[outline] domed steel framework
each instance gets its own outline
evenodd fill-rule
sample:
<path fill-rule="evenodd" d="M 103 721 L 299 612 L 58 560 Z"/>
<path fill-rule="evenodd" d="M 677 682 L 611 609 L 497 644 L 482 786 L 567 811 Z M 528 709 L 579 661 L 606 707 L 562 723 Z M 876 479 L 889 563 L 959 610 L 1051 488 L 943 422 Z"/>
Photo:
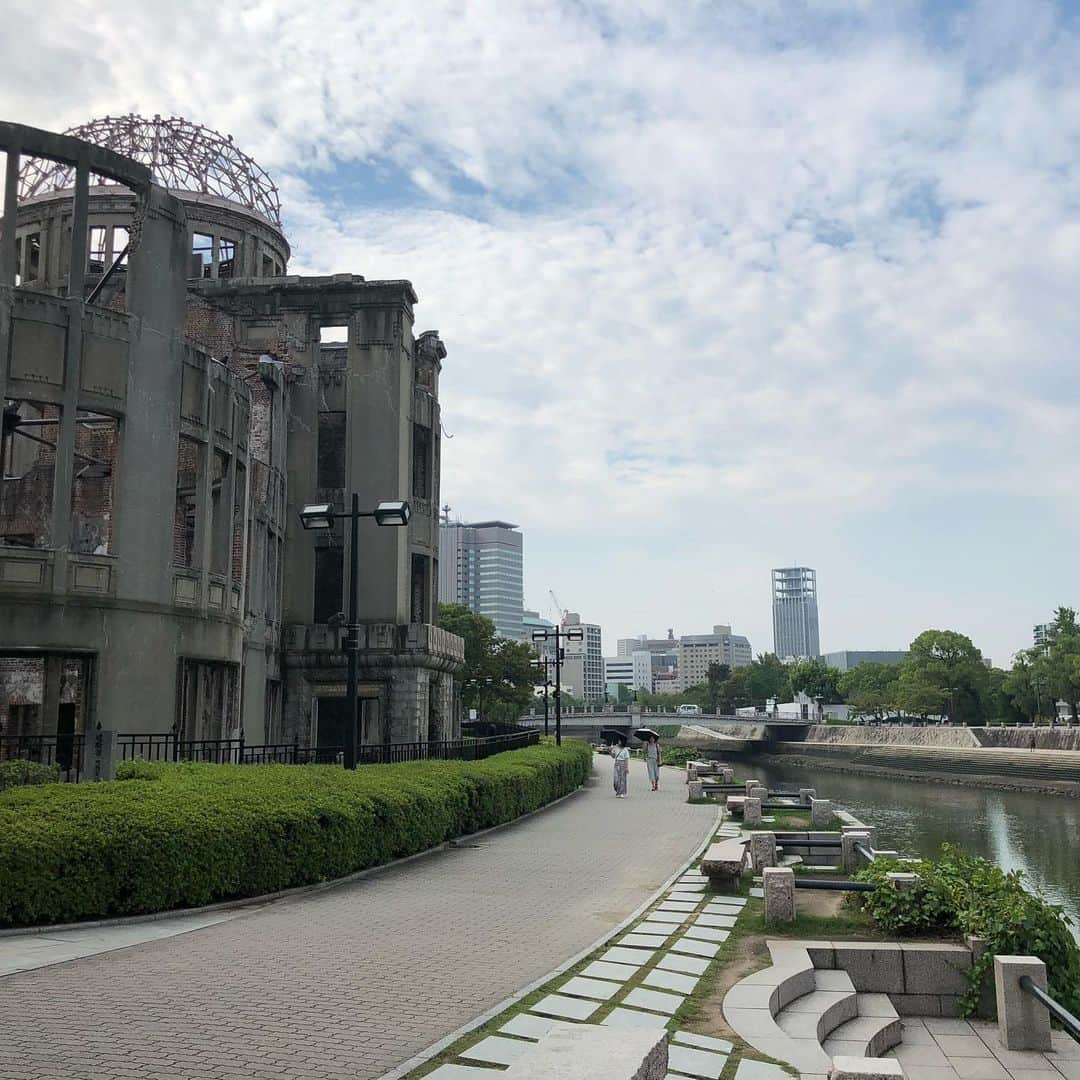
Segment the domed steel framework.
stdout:
<path fill-rule="evenodd" d="M 67 134 L 128 156 L 150 167 L 156 182 L 175 192 L 194 192 L 217 196 L 250 208 L 281 228 L 279 192 L 266 171 L 234 145 L 231 135 L 224 135 L 180 117 L 148 119 L 132 114 L 121 117 L 105 117 L 68 130 Z M 74 187 L 74 170 L 63 163 L 30 158 L 20 170 L 19 200 Z"/>

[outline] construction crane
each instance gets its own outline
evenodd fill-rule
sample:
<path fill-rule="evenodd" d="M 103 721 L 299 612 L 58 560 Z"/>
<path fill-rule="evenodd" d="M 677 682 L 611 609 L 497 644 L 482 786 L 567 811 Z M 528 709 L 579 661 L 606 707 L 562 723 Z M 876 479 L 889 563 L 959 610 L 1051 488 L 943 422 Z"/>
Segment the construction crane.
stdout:
<path fill-rule="evenodd" d="M 568 613 L 567 609 L 563 608 L 553 590 L 549 588 L 549 594 L 553 603 L 556 614 L 559 619 L 559 626 L 566 626 L 566 618 Z"/>

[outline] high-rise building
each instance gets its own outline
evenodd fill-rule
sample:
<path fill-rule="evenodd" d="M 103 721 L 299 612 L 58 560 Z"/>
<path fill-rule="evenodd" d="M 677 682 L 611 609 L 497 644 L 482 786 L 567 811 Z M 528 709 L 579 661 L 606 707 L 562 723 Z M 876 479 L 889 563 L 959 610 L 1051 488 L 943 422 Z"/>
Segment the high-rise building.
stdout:
<path fill-rule="evenodd" d="M 748 666 L 752 661 L 752 650 L 749 640 L 744 636 L 733 634 L 730 625 L 714 625 L 712 634 L 700 635 L 685 635 L 679 638 L 676 644 L 677 666 L 676 690 L 680 692 L 707 681 L 709 667 L 714 664 L 732 667 Z"/>
<path fill-rule="evenodd" d="M 584 633 L 581 641 L 567 640 L 564 645 L 564 657 L 561 676 L 563 685 L 569 688 L 571 693 L 588 701 L 602 701 L 604 696 L 605 678 L 600 625 L 582 622 L 579 613 L 567 612 L 563 626 L 569 630 L 580 629 Z"/>
<path fill-rule="evenodd" d="M 618 693 L 618 686 L 623 686 L 632 691 L 642 690 L 652 692 L 652 655 L 646 650 L 637 650 L 628 656 L 604 657 L 604 679 L 607 692 L 613 696 Z"/>
<path fill-rule="evenodd" d="M 440 526 L 439 597 L 441 603 L 457 603 L 493 619 L 498 637 L 519 640 L 524 636 L 523 615 L 523 537 L 517 525 L 497 520 L 471 523 L 453 522 L 444 519 Z"/>
<path fill-rule="evenodd" d="M 1050 642 L 1050 633 L 1053 623 L 1044 623 L 1042 624 L 1036 624 L 1033 628 L 1033 643 L 1036 648 L 1047 650 Z"/>
<path fill-rule="evenodd" d="M 860 650 L 842 650 L 823 654 L 820 658 L 828 665 L 836 668 L 842 672 L 847 672 L 860 663 L 895 664 L 902 663 L 907 655 L 907 651 L 874 650 L 870 651 Z"/>
<path fill-rule="evenodd" d="M 805 566 L 772 569 L 772 592 L 774 643 L 774 651 L 779 658 L 817 658 L 820 654 L 816 576 L 816 571 Z"/>

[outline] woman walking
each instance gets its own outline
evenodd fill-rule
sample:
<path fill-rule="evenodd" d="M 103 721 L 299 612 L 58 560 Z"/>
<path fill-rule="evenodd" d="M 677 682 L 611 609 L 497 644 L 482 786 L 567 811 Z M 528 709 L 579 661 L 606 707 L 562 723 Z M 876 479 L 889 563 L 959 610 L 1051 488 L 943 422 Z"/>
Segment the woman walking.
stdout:
<path fill-rule="evenodd" d="M 613 780 L 616 798 L 625 798 L 627 794 L 627 785 L 630 755 L 625 737 L 620 736 L 617 742 L 618 749 L 613 753 L 614 769 L 614 775 Z"/>
<path fill-rule="evenodd" d="M 662 758 L 658 736 L 652 735 L 648 739 L 645 745 L 645 759 L 648 775 L 654 792 L 658 790 L 659 769 L 662 762 Z"/>

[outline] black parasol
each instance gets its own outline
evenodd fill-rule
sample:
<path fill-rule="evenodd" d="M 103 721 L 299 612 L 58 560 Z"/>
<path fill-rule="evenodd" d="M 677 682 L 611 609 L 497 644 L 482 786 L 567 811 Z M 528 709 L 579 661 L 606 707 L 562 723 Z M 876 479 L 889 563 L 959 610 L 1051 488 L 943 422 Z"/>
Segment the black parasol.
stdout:
<path fill-rule="evenodd" d="M 662 736 L 653 729 L 646 727 L 636 729 L 633 736 L 642 741 L 646 741 L 654 737 L 658 739 Z"/>

